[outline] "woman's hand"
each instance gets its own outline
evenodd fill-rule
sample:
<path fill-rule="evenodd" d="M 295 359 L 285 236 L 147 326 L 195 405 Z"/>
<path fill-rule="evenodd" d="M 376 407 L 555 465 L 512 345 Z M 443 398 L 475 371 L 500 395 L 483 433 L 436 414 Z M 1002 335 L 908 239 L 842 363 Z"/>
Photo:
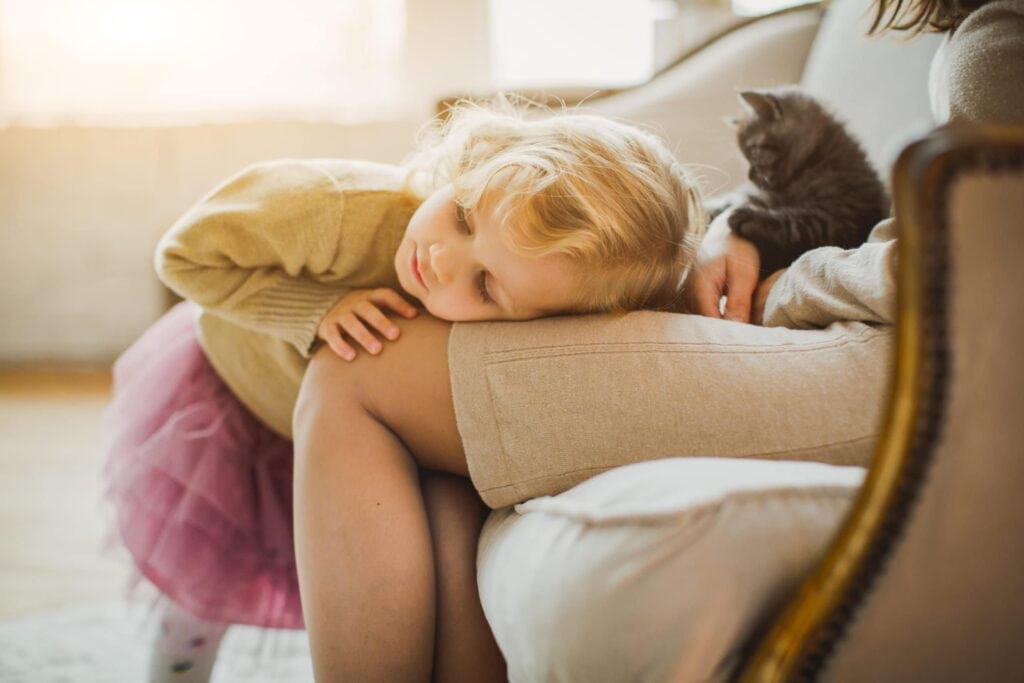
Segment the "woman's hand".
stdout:
<path fill-rule="evenodd" d="M 381 343 L 366 325 L 371 327 L 390 341 L 399 337 L 399 328 L 382 312 L 382 308 L 388 308 L 406 318 L 416 317 L 418 310 L 397 292 L 389 288 L 352 290 L 341 298 L 327 313 L 320 322 L 317 329 L 317 337 L 326 342 L 335 353 L 346 360 L 354 360 L 357 351 L 346 341 L 346 335 L 372 354 L 378 354 L 382 349 Z"/>
<path fill-rule="evenodd" d="M 754 293 L 758 280 L 760 263 L 759 253 L 753 243 L 732 233 L 728 227 L 728 218 L 732 211 L 725 211 L 717 216 L 711 224 L 701 244 L 697 260 L 687 286 L 687 296 L 691 311 L 709 317 L 722 318 L 721 297 L 726 296 L 724 318 L 749 323 Z"/>
<path fill-rule="evenodd" d="M 763 318 L 765 305 L 772 288 L 778 279 L 787 271 L 783 268 L 774 272 L 759 284 L 754 294 L 751 313 L 751 323 L 758 325 L 763 325 Z"/>

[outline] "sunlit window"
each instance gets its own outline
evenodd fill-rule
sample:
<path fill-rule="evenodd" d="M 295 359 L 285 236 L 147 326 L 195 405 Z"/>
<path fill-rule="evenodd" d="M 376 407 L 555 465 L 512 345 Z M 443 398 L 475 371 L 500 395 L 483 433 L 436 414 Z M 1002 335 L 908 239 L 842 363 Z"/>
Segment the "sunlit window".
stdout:
<path fill-rule="evenodd" d="M 579 85 L 612 86 L 641 82 L 650 76 L 653 66 L 654 22 L 658 15 L 659 3 L 648 0 L 491 0 L 491 52 L 492 80 L 498 88 L 540 87 L 555 85 Z"/>
<path fill-rule="evenodd" d="M 603 87 L 629 85 L 645 81 L 666 61 L 737 21 L 739 16 L 764 14 L 814 0 L 490 0 L 490 54 L 492 83 L 499 88 L 513 89 L 571 85 Z"/>
<path fill-rule="evenodd" d="M 732 0 L 732 7 L 734 12 L 739 15 L 761 15 L 799 5 L 810 4 L 815 0 Z"/>
<path fill-rule="evenodd" d="M 286 117 L 346 121 L 389 118 L 400 110 L 401 62 L 405 31 L 405 0 L 102 0 L 0 0 L 0 122 L 29 124 L 76 123 L 168 123 Z"/>

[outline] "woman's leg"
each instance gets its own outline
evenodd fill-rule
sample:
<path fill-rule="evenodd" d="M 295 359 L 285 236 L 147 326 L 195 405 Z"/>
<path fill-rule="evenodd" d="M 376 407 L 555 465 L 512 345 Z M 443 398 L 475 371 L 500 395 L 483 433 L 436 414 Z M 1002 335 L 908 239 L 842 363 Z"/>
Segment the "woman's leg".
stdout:
<path fill-rule="evenodd" d="M 423 490 L 434 547 L 437 594 L 433 680 L 439 683 L 470 681 L 482 683 L 507 680 L 506 667 L 481 607 L 476 576 L 477 547 L 480 531 L 489 511 L 466 478 L 424 470 L 422 474 Z"/>
<path fill-rule="evenodd" d="M 466 463 L 455 423 L 447 371 L 447 324 L 426 320 L 402 321 L 403 337 L 379 357 L 363 355 L 350 364 L 323 350 L 313 359 L 302 388 L 295 418 L 295 507 L 296 547 L 303 607 L 318 680 L 424 680 L 430 676 L 434 645 L 436 579 L 431 534 L 412 450 L 424 466 L 466 474 Z"/>

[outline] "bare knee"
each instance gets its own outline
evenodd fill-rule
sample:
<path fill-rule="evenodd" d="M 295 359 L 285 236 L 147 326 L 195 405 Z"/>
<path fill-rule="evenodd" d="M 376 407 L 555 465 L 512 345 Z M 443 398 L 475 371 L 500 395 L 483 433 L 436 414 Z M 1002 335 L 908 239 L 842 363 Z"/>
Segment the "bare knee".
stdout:
<path fill-rule="evenodd" d="M 421 466 L 468 476 L 468 469 L 456 424 L 447 359 L 447 349 L 450 327 L 448 323 L 424 316 L 415 319 L 398 321 L 402 331 L 399 339 L 385 344 L 384 350 L 378 356 L 360 352 L 352 362 L 337 357 L 329 348 L 323 348 L 316 353 L 306 372 L 293 418 L 293 428 L 297 444 L 313 428 L 321 432 L 339 421 L 344 410 L 356 410 L 371 417 L 388 428 L 405 444 Z"/>
<path fill-rule="evenodd" d="M 364 405 L 363 380 L 363 364 L 351 363 L 340 358 L 328 347 L 324 346 L 312 357 L 303 379 L 292 418 L 293 434 L 296 440 L 307 434 L 323 420 L 329 420 L 341 411 Z"/>
<path fill-rule="evenodd" d="M 429 371 L 443 373 L 447 378 L 447 346 L 450 324 L 426 315 L 414 319 L 396 321 L 401 329 L 401 338 L 392 342 L 385 342 L 384 349 L 378 356 L 361 350 L 352 361 L 343 360 L 326 346 L 321 347 L 312 357 L 304 378 L 300 400 L 308 403 L 311 392 L 333 391 L 357 396 L 365 405 L 379 399 L 390 391 L 404 394 L 405 382 L 423 379 L 416 375 Z"/>

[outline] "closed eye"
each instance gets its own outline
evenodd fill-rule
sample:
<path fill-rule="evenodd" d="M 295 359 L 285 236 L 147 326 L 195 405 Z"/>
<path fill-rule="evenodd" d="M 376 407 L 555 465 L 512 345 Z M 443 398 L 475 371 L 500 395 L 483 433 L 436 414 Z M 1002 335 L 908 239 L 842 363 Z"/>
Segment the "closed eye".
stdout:
<path fill-rule="evenodd" d="M 486 271 L 480 271 L 477 278 L 477 287 L 482 301 L 486 304 L 492 304 L 494 301 L 488 291 L 486 284 L 487 275 Z"/>
<path fill-rule="evenodd" d="M 772 163 L 779 157 L 778 152 L 775 146 L 769 145 L 755 145 L 750 148 L 748 157 L 753 161 L 760 163 Z"/>
<path fill-rule="evenodd" d="M 472 234 L 472 230 L 469 221 L 468 221 L 466 208 L 457 202 L 456 203 L 456 220 L 460 231 L 467 235 Z"/>

